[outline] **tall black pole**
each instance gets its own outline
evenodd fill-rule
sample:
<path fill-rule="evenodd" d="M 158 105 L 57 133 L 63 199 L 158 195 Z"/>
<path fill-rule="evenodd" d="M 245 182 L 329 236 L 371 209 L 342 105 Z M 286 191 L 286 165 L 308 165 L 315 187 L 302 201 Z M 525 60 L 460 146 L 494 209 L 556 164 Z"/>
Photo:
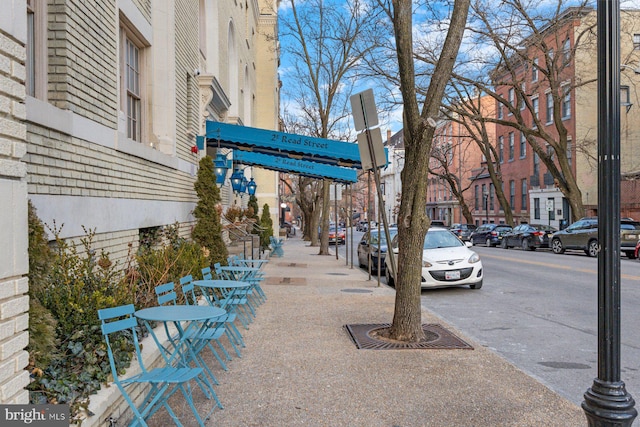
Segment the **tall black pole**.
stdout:
<path fill-rule="evenodd" d="M 597 0 L 598 128 L 598 214 L 599 218 L 598 235 L 601 248 L 598 258 L 598 376 L 584 395 L 583 407 L 590 427 L 619 426 L 631 426 L 637 414 L 632 396 L 626 391 L 624 382 L 620 378 L 620 245 L 620 81 L 620 0 Z"/>

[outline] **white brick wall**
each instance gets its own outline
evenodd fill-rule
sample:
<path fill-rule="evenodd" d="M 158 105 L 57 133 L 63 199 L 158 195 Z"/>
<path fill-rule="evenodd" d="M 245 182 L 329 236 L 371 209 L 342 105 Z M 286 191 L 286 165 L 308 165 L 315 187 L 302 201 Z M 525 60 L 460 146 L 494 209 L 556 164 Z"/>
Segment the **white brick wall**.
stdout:
<path fill-rule="evenodd" d="M 23 121 L 27 115 L 24 107 L 25 93 L 25 70 L 26 4 L 23 0 L 8 0 L 9 4 L 3 4 L 3 16 L 0 20 L 0 204 L 3 208 L 3 213 L 0 217 L 0 308 L 0 403 L 28 403 L 28 393 L 23 389 L 29 382 L 29 373 L 23 369 L 28 365 L 28 355 L 24 349 L 28 343 L 28 283 L 25 276 L 28 270 L 27 205 L 26 164 L 21 161 L 26 151 L 26 127 Z"/>

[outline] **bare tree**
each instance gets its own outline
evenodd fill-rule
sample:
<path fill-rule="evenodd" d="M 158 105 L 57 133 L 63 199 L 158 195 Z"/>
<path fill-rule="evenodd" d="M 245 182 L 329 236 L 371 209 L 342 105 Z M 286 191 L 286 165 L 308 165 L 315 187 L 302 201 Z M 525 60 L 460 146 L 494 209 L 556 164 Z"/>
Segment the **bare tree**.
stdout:
<path fill-rule="evenodd" d="M 389 3 L 378 3 L 386 9 L 393 25 L 399 85 L 404 109 L 404 126 L 405 164 L 401 174 L 402 194 L 398 222 L 398 235 L 399 249 L 395 307 L 393 321 L 388 333 L 391 338 L 403 341 L 419 341 L 425 338 L 421 322 L 421 307 L 420 303 L 422 251 L 424 239 L 431 222 L 425 212 L 427 188 L 428 164 L 435 127 L 444 93 L 454 65 L 462 39 L 469 10 L 469 0 L 454 0 L 452 8 L 447 8 L 446 2 L 440 3 L 434 12 L 441 15 L 445 9 L 450 15 L 443 18 L 449 23 L 435 68 L 428 70 L 428 88 L 422 93 L 417 88 L 417 81 L 425 77 L 416 65 L 415 47 L 413 36 L 414 28 L 413 24 L 414 4 L 411 0 L 393 0 Z M 425 9 L 430 6 L 426 4 L 418 7 Z"/>
<path fill-rule="evenodd" d="M 362 58 L 371 48 L 364 43 L 366 34 L 370 34 L 374 31 L 376 10 L 365 7 L 359 0 L 347 2 L 316 0 L 301 2 L 294 0 L 287 0 L 291 10 L 280 20 L 281 34 L 282 46 L 291 59 L 294 85 L 290 88 L 298 110 L 297 118 L 298 126 L 305 129 L 308 135 L 322 138 L 347 139 L 350 115 L 349 100 Z M 329 180 L 324 180 L 321 185 L 322 234 L 319 255 L 328 254 L 329 198 Z M 319 207 L 315 203 L 314 210 Z"/>
<path fill-rule="evenodd" d="M 571 154 L 573 147 L 578 151 L 592 152 L 596 134 L 581 141 L 572 140 L 563 119 L 563 104 L 577 88 L 594 83 L 596 78 L 577 79 L 571 72 L 571 64 L 579 58 L 578 52 L 595 49 L 594 23 L 577 27 L 573 24 L 593 11 L 584 0 L 579 6 L 568 8 L 568 1 L 559 0 L 551 11 L 547 8 L 539 11 L 536 4 L 519 0 L 477 0 L 472 6 L 474 23 L 469 29 L 474 33 L 476 45 L 491 46 L 493 56 L 479 59 L 483 72 L 456 71 L 453 76 L 458 84 L 473 86 L 479 92 L 490 95 L 505 114 L 482 116 L 482 120 L 509 127 L 524 133 L 528 144 L 544 164 L 571 207 L 573 221 L 584 214 L 582 195 L 571 164 Z M 539 105 L 538 93 L 549 95 L 551 117 L 541 118 L 538 113 Z M 502 206 L 507 212 L 508 204 L 503 194 L 498 198 Z M 538 72 L 540 77 L 533 84 L 529 77 L 532 72 Z M 566 40 L 573 40 L 573 46 L 565 45 Z"/>
<path fill-rule="evenodd" d="M 493 142 L 494 132 L 489 130 L 489 128 L 495 129 L 495 124 L 487 118 L 495 117 L 495 109 L 492 101 L 490 106 L 486 105 L 492 98 L 478 92 L 475 88 L 468 85 L 461 85 L 456 81 L 452 81 L 448 102 L 443 105 L 442 112 L 446 119 L 458 124 L 465 130 L 467 136 L 477 144 L 486 162 L 483 172 L 488 173 L 495 190 L 498 201 L 503 210 L 506 224 L 514 226 L 513 212 L 503 190 L 503 181 L 500 166 L 499 155 Z M 481 174 L 477 171 L 475 177 Z"/>

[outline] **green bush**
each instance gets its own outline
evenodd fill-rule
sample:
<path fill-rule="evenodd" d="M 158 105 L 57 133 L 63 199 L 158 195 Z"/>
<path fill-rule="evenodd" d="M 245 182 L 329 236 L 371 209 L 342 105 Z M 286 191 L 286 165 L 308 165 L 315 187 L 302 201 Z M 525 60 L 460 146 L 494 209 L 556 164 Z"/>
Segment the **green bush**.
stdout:
<path fill-rule="evenodd" d="M 29 345 L 27 349 L 30 356 L 29 370 L 35 375 L 39 375 L 49 364 L 50 360 L 56 357 L 58 342 L 56 334 L 57 321 L 45 307 L 39 301 L 37 295 L 41 294 L 47 283 L 47 276 L 53 255 L 48 245 L 44 225 L 37 216 L 36 210 L 29 200 L 28 207 L 28 227 L 29 245 L 28 249 L 29 259 L 29 296 L 30 300 L 29 317 Z"/>
<path fill-rule="evenodd" d="M 220 216 L 217 206 L 221 200 L 219 190 L 216 184 L 216 178 L 213 171 L 213 162 L 210 156 L 205 156 L 200 162 L 196 180 L 194 187 L 199 199 L 194 210 L 194 216 L 198 220 L 192 232 L 192 236 L 195 241 L 208 250 L 209 266 L 213 267 L 214 263 L 226 264 L 228 255 L 227 248 L 222 238 L 222 227 L 220 221 Z"/>
<path fill-rule="evenodd" d="M 77 247 L 60 238 L 60 230 L 54 225 L 51 231 L 55 238 L 56 248 L 52 250 L 48 271 L 43 274 L 43 281 L 32 289 L 33 296 L 56 320 L 56 334 L 59 340 L 56 355 L 45 369 L 38 371 L 29 387 L 31 403 L 69 403 L 74 416 L 88 404 L 88 396 L 100 389 L 100 384 L 109 380 L 110 370 L 106 349 L 100 330 L 100 323 L 97 316 L 98 309 L 129 303 L 133 301 L 133 295 L 120 278 L 115 266 L 104 251 L 97 256 L 92 246 L 95 230 L 85 231 L 86 235 L 81 240 L 81 253 Z M 123 335 L 116 340 L 119 351 L 116 355 L 119 367 L 129 366 L 131 348 L 129 337 Z"/>
<path fill-rule="evenodd" d="M 141 246 L 135 255 L 130 254 L 128 258 L 128 266 L 126 270 L 126 280 L 130 288 L 135 290 L 134 303 L 137 309 L 158 305 L 155 293 L 155 287 L 160 284 L 171 282 L 176 282 L 178 287 L 180 278 L 190 274 L 196 278 L 201 278 L 201 269 L 208 266 L 208 260 L 199 244 L 179 237 L 179 224 L 177 223 L 172 226 L 164 227 L 163 234 L 168 244 L 155 248 Z M 177 291 L 179 302 L 182 302 L 182 293 Z"/>
<path fill-rule="evenodd" d="M 261 248 L 264 250 L 268 249 L 270 244 L 270 237 L 273 236 L 273 222 L 269 210 L 269 205 L 265 203 L 263 207 L 262 216 L 261 214 L 260 224 L 263 230 L 260 234 L 260 240 Z"/>

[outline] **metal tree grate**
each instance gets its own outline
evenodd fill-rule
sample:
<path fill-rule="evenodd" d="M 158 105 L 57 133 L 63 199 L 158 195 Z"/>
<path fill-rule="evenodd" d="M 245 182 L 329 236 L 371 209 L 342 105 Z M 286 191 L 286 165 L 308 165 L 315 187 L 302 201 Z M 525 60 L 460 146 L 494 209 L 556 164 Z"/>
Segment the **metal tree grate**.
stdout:
<path fill-rule="evenodd" d="M 438 324 L 423 324 L 422 327 L 428 340 L 417 343 L 407 343 L 393 342 L 375 338 L 371 336 L 371 333 L 379 329 L 387 328 L 392 325 L 387 324 L 354 324 L 344 325 L 347 331 L 358 349 L 384 350 L 387 349 L 466 349 L 473 350 L 473 347 Z"/>
<path fill-rule="evenodd" d="M 307 284 L 306 278 L 292 277 L 267 277 L 265 281 L 265 285 L 298 285 L 298 286 Z"/>

